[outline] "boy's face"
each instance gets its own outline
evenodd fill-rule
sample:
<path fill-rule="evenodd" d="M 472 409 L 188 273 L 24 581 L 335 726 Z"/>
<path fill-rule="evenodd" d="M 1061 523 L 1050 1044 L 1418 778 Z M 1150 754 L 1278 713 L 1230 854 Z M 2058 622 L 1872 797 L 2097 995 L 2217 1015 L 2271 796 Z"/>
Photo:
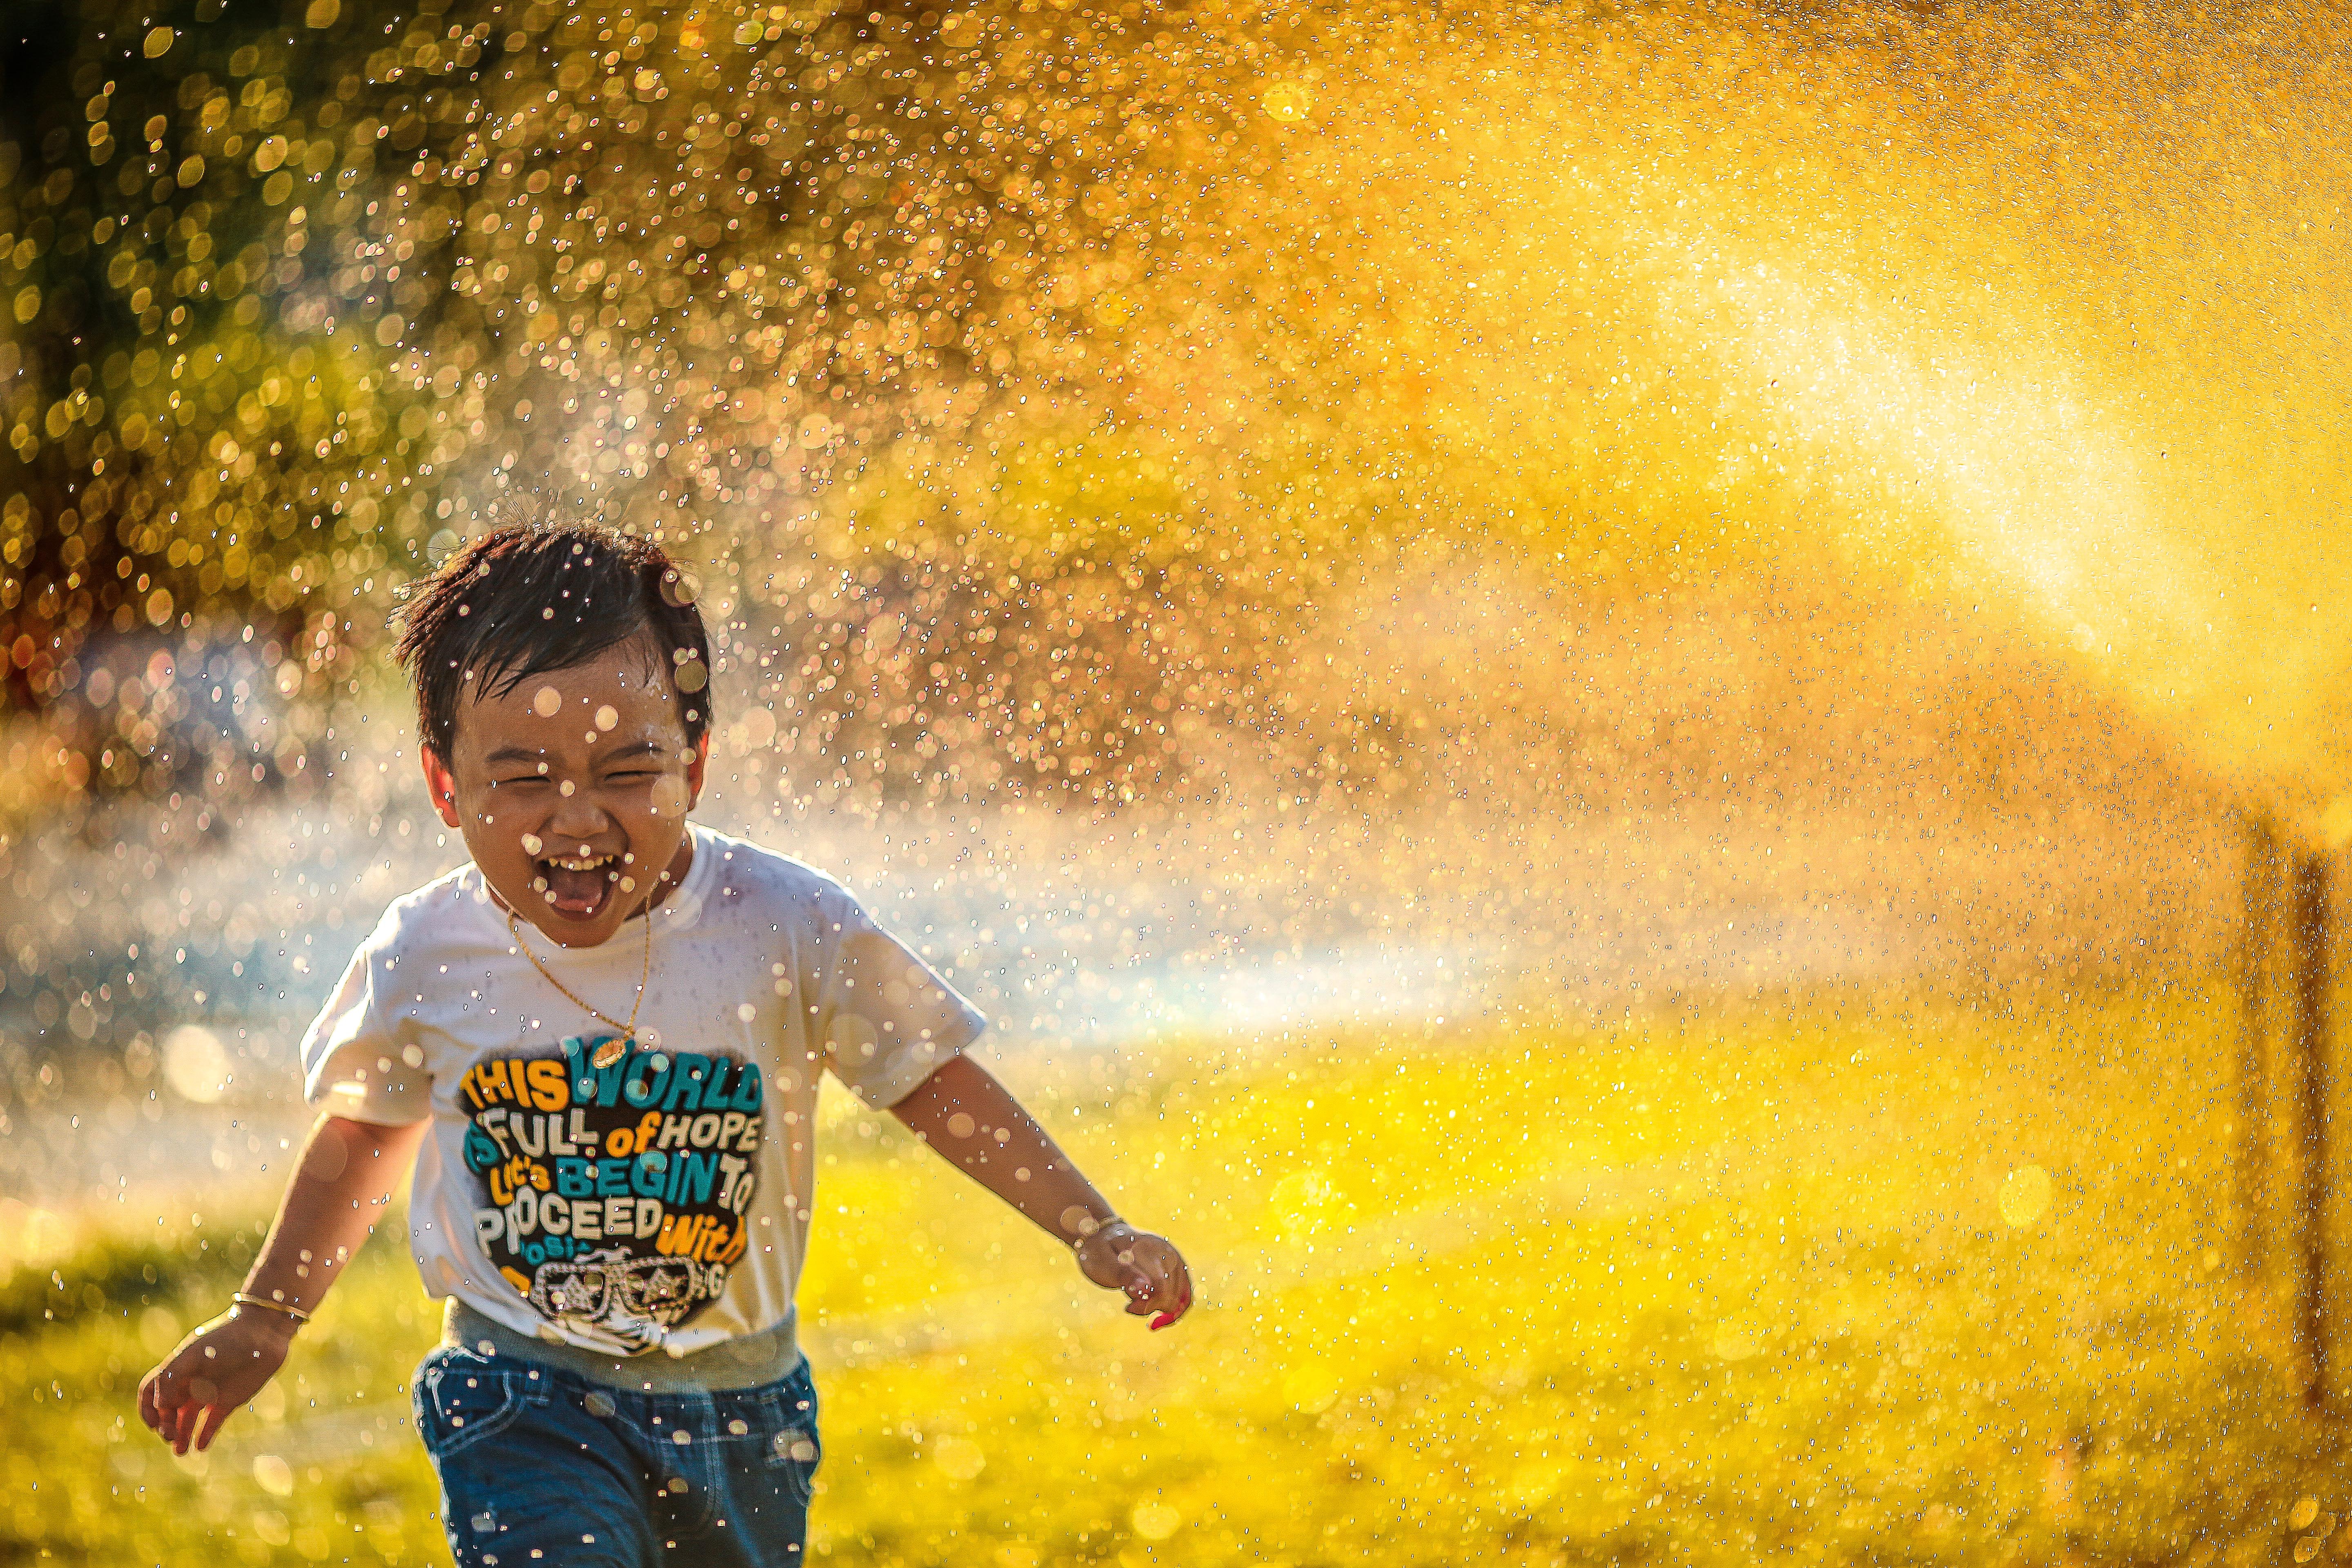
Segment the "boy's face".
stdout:
<path fill-rule="evenodd" d="M 682 879 L 692 858 L 686 818 L 702 786 L 708 745 L 688 749 L 678 704 L 654 645 L 634 637 L 582 667 L 527 676 L 497 697 L 461 699 L 450 756 L 422 748 L 424 767 L 438 815 L 460 833 L 493 893 L 554 942 L 572 948 L 601 943 L 666 886 Z"/>

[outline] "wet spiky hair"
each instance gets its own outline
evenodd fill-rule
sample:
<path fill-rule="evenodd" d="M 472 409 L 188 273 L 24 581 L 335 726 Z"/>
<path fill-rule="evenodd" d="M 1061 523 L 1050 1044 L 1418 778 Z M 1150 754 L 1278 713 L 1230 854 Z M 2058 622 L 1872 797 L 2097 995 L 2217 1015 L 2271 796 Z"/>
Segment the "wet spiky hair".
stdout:
<path fill-rule="evenodd" d="M 499 697 L 529 676 L 579 667 L 635 637 L 645 637 L 672 679 L 689 745 L 698 745 L 709 724 L 709 639 L 688 578 L 657 544 L 593 523 L 540 521 L 505 523 L 460 547 L 434 573 L 409 584 L 394 622 L 398 633 L 396 650 L 415 689 L 422 736 L 445 760 L 451 754 L 459 709 L 470 680 L 478 699 Z"/>

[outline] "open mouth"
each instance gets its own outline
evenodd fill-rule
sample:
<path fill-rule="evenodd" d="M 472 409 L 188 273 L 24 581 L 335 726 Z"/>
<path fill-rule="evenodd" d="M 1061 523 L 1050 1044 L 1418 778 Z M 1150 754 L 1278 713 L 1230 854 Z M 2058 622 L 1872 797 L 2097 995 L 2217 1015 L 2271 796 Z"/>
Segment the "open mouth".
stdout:
<path fill-rule="evenodd" d="M 533 862 L 538 873 L 533 885 L 551 909 L 570 919 L 593 920 L 603 910 L 621 875 L 622 858 L 618 854 L 544 857 Z"/>

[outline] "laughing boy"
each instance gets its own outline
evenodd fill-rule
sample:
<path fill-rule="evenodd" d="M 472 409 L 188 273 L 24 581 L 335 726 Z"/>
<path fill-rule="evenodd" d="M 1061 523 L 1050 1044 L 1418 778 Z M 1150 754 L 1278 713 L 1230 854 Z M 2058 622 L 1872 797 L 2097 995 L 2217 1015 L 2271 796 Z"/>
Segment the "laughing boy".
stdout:
<path fill-rule="evenodd" d="M 815 1387 L 796 1339 L 793 1299 L 812 1218 L 817 1078 L 826 1069 L 1070 1247 L 1083 1274 L 1163 1328 L 1190 1307 L 1192 1282 L 1174 1247 L 1127 1225 L 990 1072 L 966 1055 L 983 1018 L 836 882 L 796 860 L 689 823 L 707 768 L 712 698 L 707 631 L 678 572 L 655 543 L 584 524 L 500 527 L 462 550 L 408 596 L 398 646 L 418 700 L 422 763 L 436 810 L 464 838 L 471 861 L 391 904 L 303 1041 L 307 1096 L 323 1110 L 245 1289 L 142 1383 L 142 1415 L 178 1453 L 203 1447 L 271 1375 L 413 1164 L 409 1237 L 428 1292 L 446 1302 L 446 1333 L 415 1379 L 415 1418 L 442 1481 L 445 1527 L 461 1566 L 798 1564 L 819 1447 Z"/>

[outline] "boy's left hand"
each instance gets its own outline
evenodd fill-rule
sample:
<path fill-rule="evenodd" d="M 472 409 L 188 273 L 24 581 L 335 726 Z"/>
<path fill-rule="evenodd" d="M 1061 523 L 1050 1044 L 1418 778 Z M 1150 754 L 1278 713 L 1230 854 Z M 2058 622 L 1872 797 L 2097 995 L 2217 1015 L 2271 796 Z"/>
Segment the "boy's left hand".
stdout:
<path fill-rule="evenodd" d="M 1156 1331 L 1176 1322 L 1192 1305 L 1192 1287 L 1186 1263 L 1173 1245 L 1161 1237 L 1139 1231 L 1120 1220 L 1100 1229 L 1075 1245 L 1078 1264 L 1089 1281 L 1107 1289 L 1122 1290 L 1129 1297 L 1129 1314 L 1139 1316 L 1157 1313 L 1150 1326 Z"/>

